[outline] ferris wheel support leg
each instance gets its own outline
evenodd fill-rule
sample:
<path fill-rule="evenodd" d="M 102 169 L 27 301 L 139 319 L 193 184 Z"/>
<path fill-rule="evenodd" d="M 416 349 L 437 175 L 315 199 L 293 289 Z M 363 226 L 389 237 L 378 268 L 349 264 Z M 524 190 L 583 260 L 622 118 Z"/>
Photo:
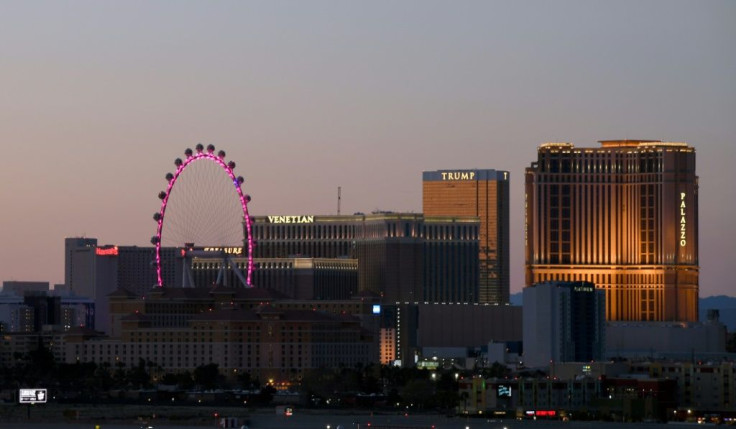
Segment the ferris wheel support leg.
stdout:
<path fill-rule="evenodd" d="M 182 285 L 183 288 L 192 288 L 196 287 L 195 284 L 193 274 L 191 268 L 191 257 L 185 257 L 183 262 Z"/>
<path fill-rule="evenodd" d="M 188 281 L 189 277 L 188 274 L 190 270 L 189 269 L 189 259 L 185 257 L 182 264 L 182 280 L 181 278 L 182 283 L 181 287 L 183 288 L 187 288 L 188 286 Z"/>
<path fill-rule="evenodd" d="M 218 285 L 223 285 L 223 277 L 227 277 L 225 276 L 224 275 L 225 267 L 224 263 L 218 270 L 218 272 L 215 284 Z"/>
<path fill-rule="evenodd" d="M 195 288 L 196 287 L 192 271 L 191 272 L 191 267 L 188 267 L 187 272 L 188 273 L 189 285 L 188 287 L 193 288 Z"/>
<path fill-rule="evenodd" d="M 242 283 L 243 287 L 248 287 L 247 281 L 241 270 L 237 267 L 237 265 L 230 255 L 228 255 L 227 258 L 231 268 L 240 281 Z"/>

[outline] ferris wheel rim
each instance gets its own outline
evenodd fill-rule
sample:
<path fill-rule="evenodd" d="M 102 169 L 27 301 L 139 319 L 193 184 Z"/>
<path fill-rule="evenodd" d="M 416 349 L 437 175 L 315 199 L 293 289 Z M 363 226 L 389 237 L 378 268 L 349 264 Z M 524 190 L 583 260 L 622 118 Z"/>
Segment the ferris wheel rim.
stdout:
<path fill-rule="evenodd" d="M 248 249 L 247 264 L 246 287 L 252 287 L 253 253 L 252 223 L 247 204 L 250 197 L 243 193 L 241 185 L 243 181 L 242 177 L 236 177 L 234 171 L 235 165 L 232 161 L 225 163 L 225 152 L 221 151 L 215 156 L 213 145 L 208 145 L 206 152 L 202 145 L 198 143 L 195 154 L 190 148 L 185 151 L 186 159 L 176 158 L 175 163 L 177 170 L 173 173 L 167 174 L 168 183 L 166 190 L 158 194 L 162 201 L 159 211 L 155 217 L 157 224 L 156 234 L 153 238 L 155 242 L 155 259 L 157 282 L 156 287 L 163 287 L 161 252 L 164 221 L 169 198 L 176 182 L 185 169 L 195 161 L 208 160 L 220 166 L 230 178 L 239 198 L 246 229 L 245 237 Z"/>

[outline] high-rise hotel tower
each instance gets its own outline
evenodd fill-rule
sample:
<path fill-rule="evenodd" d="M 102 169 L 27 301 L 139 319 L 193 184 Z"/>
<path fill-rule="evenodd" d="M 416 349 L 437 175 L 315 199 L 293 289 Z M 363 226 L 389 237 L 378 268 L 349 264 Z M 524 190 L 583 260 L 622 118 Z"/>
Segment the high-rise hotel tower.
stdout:
<path fill-rule="evenodd" d="M 490 169 L 474 169 L 472 170 L 443 170 L 423 172 L 423 212 L 425 216 L 469 216 L 478 217 L 480 221 L 478 302 L 504 304 L 509 302 L 509 172 Z"/>
<path fill-rule="evenodd" d="M 546 281 L 587 281 L 606 291 L 606 320 L 663 321 L 696 321 L 698 317 L 698 178 L 695 171 L 695 150 L 687 144 L 645 140 L 602 140 L 600 148 L 579 148 L 569 143 L 546 143 L 539 147 L 537 160 L 526 169 L 525 196 L 526 286 Z"/>

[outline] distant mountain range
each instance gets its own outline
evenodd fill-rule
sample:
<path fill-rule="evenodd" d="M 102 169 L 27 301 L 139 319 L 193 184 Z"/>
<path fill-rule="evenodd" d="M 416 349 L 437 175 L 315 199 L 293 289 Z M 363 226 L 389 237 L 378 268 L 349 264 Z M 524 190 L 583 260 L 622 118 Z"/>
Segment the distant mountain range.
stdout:
<path fill-rule="evenodd" d="M 699 307 L 701 311 L 705 309 L 736 309 L 736 297 L 722 295 L 712 296 L 699 299 Z"/>
<path fill-rule="evenodd" d="M 521 306 L 523 301 L 522 296 L 523 296 L 523 292 L 517 292 L 519 293 L 511 294 L 510 297 L 510 304 L 516 306 Z"/>
<path fill-rule="evenodd" d="M 721 295 L 716 296 L 704 297 L 699 299 L 699 315 L 700 321 L 706 321 L 709 308 L 719 310 L 719 320 L 727 326 L 730 333 L 736 331 L 736 297 Z M 510 295 L 510 301 L 511 305 L 522 305 L 522 292 L 518 292 Z"/>

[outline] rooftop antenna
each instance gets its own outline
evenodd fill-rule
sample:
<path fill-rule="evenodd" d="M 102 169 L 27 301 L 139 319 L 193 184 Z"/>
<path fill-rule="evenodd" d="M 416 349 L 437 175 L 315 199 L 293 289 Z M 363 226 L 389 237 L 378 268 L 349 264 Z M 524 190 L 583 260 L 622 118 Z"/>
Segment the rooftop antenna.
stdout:
<path fill-rule="evenodd" d="M 341 213 L 341 188 L 342 187 L 338 186 L 338 190 L 337 205 L 337 215 L 339 216 Z"/>

